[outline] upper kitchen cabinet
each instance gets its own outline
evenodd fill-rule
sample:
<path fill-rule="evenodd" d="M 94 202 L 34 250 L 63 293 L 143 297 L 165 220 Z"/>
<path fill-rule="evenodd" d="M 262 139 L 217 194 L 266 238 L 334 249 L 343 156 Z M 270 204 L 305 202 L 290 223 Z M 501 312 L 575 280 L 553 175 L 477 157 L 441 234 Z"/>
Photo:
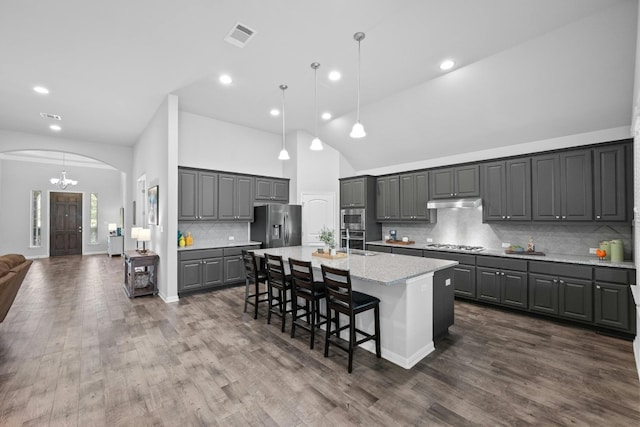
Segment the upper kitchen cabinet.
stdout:
<path fill-rule="evenodd" d="M 340 208 L 344 209 L 355 208 L 366 208 L 366 192 L 367 186 L 365 177 L 357 177 L 359 178 L 346 179 L 340 181 Z"/>
<path fill-rule="evenodd" d="M 560 153 L 536 156 L 531 158 L 532 166 L 532 198 L 533 220 L 544 221 L 580 221 L 593 220 L 593 200 L 591 154 L 590 148 L 583 150 L 573 150 Z"/>
<path fill-rule="evenodd" d="M 427 171 L 399 175 L 399 187 L 400 219 L 405 220 L 429 220 L 429 210 L 427 209 L 428 193 L 428 173 Z"/>
<path fill-rule="evenodd" d="M 531 163 L 529 158 L 521 158 L 482 164 L 482 171 L 483 221 L 506 221 L 531 220 Z"/>
<path fill-rule="evenodd" d="M 597 221 L 625 221 L 627 218 L 627 190 L 625 145 L 608 146 L 598 147 L 594 149 L 594 218 Z M 629 177 L 628 182 L 632 183 L 632 177 Z"/>
<path fill-rule="evenodd" d="M 222 220 L 253 221 L 253 205 L 254 197 L 253 192 L 254 182 L 254 178 L 247 176 L 228 174 L 219 174 L 218 201 L 219 201 L 218 214 L 218 219 Z"/>
<path fill-rule="evenodd" d="M 434 199 L 453 198 L 476 197 L 480 195 L 479 171 L 479 165 L 469 165 L 463 166 L 440 169 L 431 171 L 430 186 L 430 197 Z"/>
<path fill-rule="evenodd" d="M 383 221 L 398 220 L 400 217 L 400 196 L 399 175 L 391 175 L 393 176 L 378 177 L 376 183 L 377 187 L 376 198 L 376 217 L 378 221 Z"/>
<path fill-rule="evenodd" d="M 214 220 L 218 219 L 218 174 L 211 172 L 179 168 L 179 184 L 178 205 L 179 209 L 178 216 L 178 221 L 210 220 Z"/>
<path fill-rule="evenodd" d="M 289 203 L 289 179 L 278 179 L 262 177 L 255 177 L 255 200 L 258 202 L 268 202 Z"/>

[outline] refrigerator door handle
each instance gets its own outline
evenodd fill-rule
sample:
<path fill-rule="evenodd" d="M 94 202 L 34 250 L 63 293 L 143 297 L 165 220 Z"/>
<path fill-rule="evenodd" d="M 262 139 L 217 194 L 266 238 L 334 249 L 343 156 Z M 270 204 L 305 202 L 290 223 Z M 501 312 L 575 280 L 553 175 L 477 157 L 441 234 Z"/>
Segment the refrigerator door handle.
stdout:
<path fill-rule="evenodd" d="M 285 212 L 283 220 L 284 246 L 289 246 L 289 236 L 287 224 L 287 218 L 288 214 L 286 213 Z"/>

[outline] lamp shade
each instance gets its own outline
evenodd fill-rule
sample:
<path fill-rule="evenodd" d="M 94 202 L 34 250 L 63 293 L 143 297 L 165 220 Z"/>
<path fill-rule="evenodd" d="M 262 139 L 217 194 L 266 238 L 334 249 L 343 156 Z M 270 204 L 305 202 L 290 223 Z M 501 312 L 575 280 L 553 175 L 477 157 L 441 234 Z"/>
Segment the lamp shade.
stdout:
<path fill-rule="evenodd" d="M 361 138 L 366 136 L 366 134 L 363 126 L 359 121 L 355 123 L 350 134 L 350 137 L 355 138 Z"/>
<path fill-rule="evenodd" d="M 142 228 L 138 230 L 137 239 L 137 241 L 142 242 L 147 242 L 151 240 L 151 230 Z"/>
<path fill-rule="evenodd" d="M 132 227 L 131 230 L 131 238 L 137 240 L 139 231 L 143 228 L 140 227 Z"/>

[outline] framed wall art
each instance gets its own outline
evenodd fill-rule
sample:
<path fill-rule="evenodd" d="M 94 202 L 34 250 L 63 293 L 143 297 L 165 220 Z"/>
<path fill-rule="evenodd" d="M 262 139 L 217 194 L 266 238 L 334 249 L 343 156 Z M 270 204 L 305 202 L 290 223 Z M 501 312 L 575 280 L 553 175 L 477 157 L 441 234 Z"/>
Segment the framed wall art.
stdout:
<path fill-rule="evenodd" d="M 148 188 L 148 224 L 153 225 L 159 225 L 159 216 L 158 193 L 158 185 Z"/>

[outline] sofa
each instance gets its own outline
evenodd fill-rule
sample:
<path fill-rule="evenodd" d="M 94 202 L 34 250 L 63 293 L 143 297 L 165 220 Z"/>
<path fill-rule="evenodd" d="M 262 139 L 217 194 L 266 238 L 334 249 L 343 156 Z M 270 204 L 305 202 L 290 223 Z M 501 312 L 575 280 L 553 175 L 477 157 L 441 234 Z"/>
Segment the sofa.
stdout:
<path fill-rule="evenodd" d="M 32 260 L 28 260 L 22 255 L 16 254 L 0 255 L 0 322 L 3 322 L 11 306 L 26 275 L 32 263 Z"/>

